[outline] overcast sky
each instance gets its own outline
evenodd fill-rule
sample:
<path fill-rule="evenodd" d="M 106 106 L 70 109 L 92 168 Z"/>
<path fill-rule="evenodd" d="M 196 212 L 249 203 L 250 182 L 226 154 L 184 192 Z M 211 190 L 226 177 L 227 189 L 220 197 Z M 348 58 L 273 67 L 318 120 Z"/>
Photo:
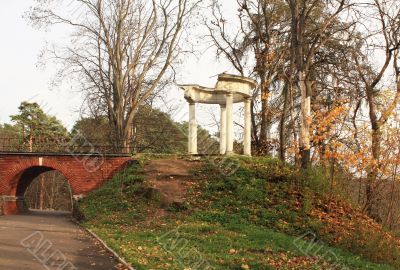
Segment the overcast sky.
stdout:
<path fill-rule="evenodd" d="M 51 79 L 54 74 L 54 70 L 50 65 L 46 70 L 42 70 L 36 67 L 39 53 L 44 46 L 49 34 L 35 30 L 29 26 L 23 16 L 33 1 L 29 0 L 19 0 L 17 1 L 6 1 L 0 10 L 0 32 L 2 36 L 0 44 L 0 89 L 1 93 L 0 106 L 0 122 L 9 122 L 9 115 L 17 113 L 19 104 L 23 101 L 33 101 L 37 102 L 49 113 L 58 117 L 65 124 L 69 126 L 79 117 L 76 112 L 79 107 L 79 98 L 75 92 L 68 91 L 61 89 L 51 89 L 50 86 Z"/>
<path fill-rule="evenodd" d="M 32 28 L 23 17 L 24 14 L 34 2 L 33 0 L 15 0 L 13 1 L 5 1 L 0 11 L 0 32 L 2 36 L 0 44 L 0 89 L 1 93 L 0 104 L 0 123 L 9 122 L 9 116 L 17 113 L 19 104 L 23 101 L 34 101 L 39 103 L 47 113 L 54 115 L 70 129 L 79 116 L 79 109 L 82 103 L 82 99 L 76 89 L 70 89 L 67 84 L 62 87 L 52 88 L 51 81 L 55 71 L 50 62 L 45 69 L 37 67 L 39 53 L 46 43 L 50 43 L 62 33 L 46 32 L 38 30 Z M 222 72 L 231 70 L 227 64 L 217 63 L 213 50 L 208 50 L 201 57 L 199 61 L 195 57 L 187 59 L 185 65 L 181 70 L 186 74 L 181 74 L 182 83 L 196 83 L 208 86 L 213 86 L 216 80 L 215 75 Z M 169 100 L 177 107 L 181 107 L 184 112 L 187 108 L 183 97 L 183 93 L 176 88 L 170 89 Z M 212 124 L 208 111 L 213 110 L 218 115 L 216 108 L 199 106 L 199 122 L 204 125 Z"/>

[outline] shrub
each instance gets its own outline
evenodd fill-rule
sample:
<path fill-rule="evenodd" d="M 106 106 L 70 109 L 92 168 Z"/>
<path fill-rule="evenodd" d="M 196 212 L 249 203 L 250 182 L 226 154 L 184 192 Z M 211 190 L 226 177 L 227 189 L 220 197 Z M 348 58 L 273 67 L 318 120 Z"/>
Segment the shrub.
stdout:
<path fill-rule="evenodd" d="M 356 223 L 355 228 L 353 232 L 342 239 L 339 244 L 344 248 L 350 250 L 354 253 L 359 254 L 368 259 L 374 262 L 381 263 L 388 263 L 394 266 L 398 269 L 400 268 L 400 247 L 397 239 L 395 239 L 389 234 L 382 229 L 378 229 L 370 228 L 366 224 Z"/>

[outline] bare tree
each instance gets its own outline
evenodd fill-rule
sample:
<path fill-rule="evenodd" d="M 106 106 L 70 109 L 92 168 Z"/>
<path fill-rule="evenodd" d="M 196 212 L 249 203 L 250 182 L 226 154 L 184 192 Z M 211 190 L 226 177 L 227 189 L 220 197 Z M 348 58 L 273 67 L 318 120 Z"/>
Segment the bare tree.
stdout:
<path fill-rule="evenodd" d="M 289 6 L 291 17 L 291 81 L 297 88 L 301 98 L 301 113 L 299 141 L 302 167 L 306 168 L 310 166 L 310 161 L 311 145 L 310 141 L 311 109 L 311 97 L 313 89 L 315 85 L 313 77 L 315 77 L 312 68 L 316 53 L 330 38 L 332 33 L 327 34 L 327 29 L 330 29 L 338 19 L 339 15 L 347 8 L 349 7 L 348 0 L 334 0 L 330 1 L 310 0 L 285 0 Z M 313 23 L 315 19 L 317 24 Z"/>
<path fill-rule="evenodd" d="M 368 26 L 361 24 L 363 28 L 361 32 L 365 34 L 360 37 L 353 51 L 353 57 L 357 65 L 357 69 L 362 82 L 364 94 L 368 105 L 368 110 L 371 129 L 371 145 L 372 163 L 367 177 L 368 179 L 366 187 L 366 211 L 372 216 L 377 218 L 373 209 L 375 196 L 373 188 L 382 165 L 380 161 L 381 155 L 382 129 L 395 109 L 400 100 L 400 67 L 398 63 L 400 50 L 400 4 L 394 0 L 372 0 L 361 6 L 365 11 L 367 6 L 369 12 L 362 12 L 361 22 L 367 22 Z M 384 84 L 388 82 L 387 77 L 392 75 L 395 87 L 389 87 L 396 90 L 392 100 L 385 106 L 378 106 L 378 98 L 380 90 L 384 88 Z M 374 65 L 375 57 L 380 54 L 383 56 L 383 62 L 380 66 Z M 393 66 L 392 70 L 389 68 Z"/>
<path fill-rule="evenodd" d="M 218 56 L 226 58 L 239 73 L 243 76 L 250 76 L 255 78 L 259 81 L 259 85 L 254 94 L 252 115 L 253 123 L 253 140 L 257 147 L 256 151 L 265 154 L 269 154 L 269 142 L 271 138 L 272 116 L 274 109 L 271 104 L 274 85 L 282 71 L 286 52 L 287 54 L 287 37 L 285 34 L 285 29 L 288 25 L 286 21 L 284 5 L 282 0 L 262 1 L 264 0 L 237 0 L 238 12 L 237 21 L 233 22 L 229 22 L 224 18 L 223 7 L 219 1 L 214 1 L 212 7 L 212 17 L 211 21 L 206 20 L 205 24 L 207 28 L 214 47 L 216 47 Z M 257 110 L 257 102 L 261 103 L 261 108 Z"/>
<path fill-rule="evenodd" d="M 53 26 L 59 24 L 68 26 L 72 28 L 72 39 L 69 44 L 61 47 L 54 46 L 50 51 L 53 60 L 62 65 L 58 75 L 60 79 L 70 76 L 80 83 L 81 90 L 84 91 L 88 105 L 93 112 L 107 115 L 113 132 L 112 137 L 116 147 L 128 150 L 131 143 L 134 118 L 140 105 L 144 103 L 157 89 L 167 84 L 173 76 L 173 65 L 183 51 L 182 42 L 184 38 L 185 30 L 190 24 L 190 16 L 200 1 L 181 0 L 75 0 L 68 4 L 64 1 L 38 0 L 28 13 L 30 21 L 36 26 L 40 27 Z M 73 6 L 76 12 L 66 12 Z"/>

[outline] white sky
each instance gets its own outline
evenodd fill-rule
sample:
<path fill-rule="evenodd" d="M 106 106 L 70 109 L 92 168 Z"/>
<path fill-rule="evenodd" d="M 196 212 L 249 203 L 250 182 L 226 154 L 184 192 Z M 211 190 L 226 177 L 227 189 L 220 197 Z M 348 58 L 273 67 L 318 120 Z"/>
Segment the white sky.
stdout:
<path fill-rule="evenodd" d="M 54 75 L 55 69 L 49 62 L 45 69 L 37 68 L 38 55 L 47 42 L 51 43 L 55 38 L 59 39 L 59 35 L 64 33 L 45 32 L 41 30 L 33 29 L 23 17 L 24 14 L 34 2 L 33 0 L 16 0 L 4 2 L 0 11 L 0 32 L 3 38 L 0 43 L 0 123 L 6 123 L 10 121 L 9 116 L 17 113 L 19 104 L 23 101 L 34 101 L 39 103 L 46 112 L 57 117 L 70 129 L 79 117 L 79 109 L 82 103 L 82 99 L 78 93 L 66 85 L 52 89 L 50 82 Z M 233 71 L 228 64 L 217 63 L 214 53 L 211 49 L 204 53 L 199 61 L 193 57 L 188 59 L 181 69 L 184 74 L 179 74 L 182 79 L 182 83 L 197 83 L 212 87 L 216 81 L 216 75 L 222 72 Z M 170 90 L 168 97 L 172 104 L 167 105 L 184 109 L 177 116 L 178 120 L 187 120 L 182 117 L 187 109 L 187 105 L 183 98 L 183 92 L 175 88 Z M 199 123 L 206 126 L 213 122 L 210 118 L 210 109 L 218 116 L 217 107 L 211 107 L 199 106 Z M 216 128 L 208 127 L 215 132 Z"/>
<path fill-rule="evenodd" d="M 79 99 L 76 93 L 60 89 L 50 89 L 50 84 L 54 71 L 50 66 L 45 70 L 41 70 L 36 67 L 38 56 L 46 41 L 49 35 L 41 31 L 34 30 L 22 17 L 33 1 L 29 0 L 20 0 L 16 1 L 8 1 L 1 6 L 0 13 L 0 31 L 2 38 L 0 45 L 0 89 L 1 93 L 0 104 L 0 123 L 9 122 L 9 115 L 17 113 L 19 104 L 23 101 L 34 101 L 39 103 L 44 109 L 47 112 L 58 117 L 65 124 L 69 127 L 78 118 L 77 109 L 79 109 Z"/>

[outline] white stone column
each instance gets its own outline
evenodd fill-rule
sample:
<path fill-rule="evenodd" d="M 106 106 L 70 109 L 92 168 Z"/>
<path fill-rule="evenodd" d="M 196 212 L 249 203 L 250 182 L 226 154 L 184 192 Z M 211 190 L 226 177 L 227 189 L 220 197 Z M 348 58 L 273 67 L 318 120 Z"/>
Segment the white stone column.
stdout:
<path fill-rule="evenodd" d="M 225 105 L 220 105 L 220 146 L 220 154 L 223 155 L 226 153 L 227 140 L 226 135 L 227 137 L 226 128 L 227 128 L 226 125 L 227 118 L 226 117 L 226 105 L 224 104 Z"/>
<path fill-rule="evenodd" d="M 244 118 L 245 116 L 244 123 L 244 142 L 243 140 L 244 146 L 244 155 L 251 156 L 251 100 L 250 98 L 246 98 L 244 102 Z"/>
<path fill-rule="evenodd" d="M 233 94 L 227 94 L 226 97 L 226 154 L 228 155 L 233 154 L 233 142 L 234 138 L 233 125 Z"/>
<path fill-rule="evenodd" d="M 197 154 L 197 131 L 196 112 L 196 107 L 195 103 L 189 103 L 189 136 L 188 148 L 189 154 Z"/>

